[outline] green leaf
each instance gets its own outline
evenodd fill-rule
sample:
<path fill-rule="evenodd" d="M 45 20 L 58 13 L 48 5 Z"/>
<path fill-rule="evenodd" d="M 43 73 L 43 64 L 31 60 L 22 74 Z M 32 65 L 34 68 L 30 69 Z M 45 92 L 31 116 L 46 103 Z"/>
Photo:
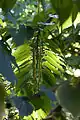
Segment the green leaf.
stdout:
<path fill-rule="evenodd" d="M 71 14 L 68 19 L 64 22 L 62 28 L 65 29 L 72 26 L 72 14 Z M 76 18 L 74 22 L 75 27 L 79 22 L 80 24 L 80 13 L 78 13 Z M 61 27 L 58 29 L 61 30 Z M 61 32 L 61 31 L 60 30 L 60 32 Z"/>
<path fill-rule="evenodd" d="M 75 2 L 77 6 L 79 11 L 80 11 L 80 0 L 75 0 Z"/>
<path fill-rule="evenodd" d="M 67 109 L 70 113 L 73 113 L 71 114 L 75 117 L 79 117 L 77 116 L 80 115 L 80 86 L 79 85 L 75 86 L 69 85 L 71 84 L 67 81 L 68 82 L 65 82 L 61 85 L 59 87 L 56 92 L 57 99 L 59 103 L 60 104 L 61 104 L 63 108 Z"/>
<path fill-rule="evenodd" d="M 60 60 L 58 56 L 54 53 L 50 51 L 46 51 L 47 56 L 48 55 L 59 64 L 64 65 L 65 67 L 64 61 Z"/>
<path fill-rule="evenodd" d="M 49 98 L 48 98 L 44 92 L 41 92 L 41 93 L 40 97 L 35 97 L 31 98 L 31 102 L 34 106 L 36 110 L 40 109 L 40 108 L 47 113 L 50 111 L 51 107 L 51 102 Z M 38 94 L 40 94 L 39 92 Z"/>
<path fill-rule="evenodd" d="M 61 26 L 66 20 L 67 20 L 70 15 L 72 8 L 72 0 L 66 0 L 68 1 L 62 0 L 51 0 L 52 5 L 55 10 L 59 16 Z M 65 15 L 65 13 L 66 13 L 66 14 Z"/>
<path fill-rule="evenodd" d="M 5 80 L 9 80 L 9 81 L 13 83 L 11 84 L 15 84 L 17 81 L 17 79 L 14 73 L 11 65 L 11 61 L 10 56 L 6 53 L 4 51 L 0 46 L 0 73 L 7 79 Z"/>
<path fill-rule="evenodd" d="M 0 0 L 0 7 L 1 9 L 4 1 L 4 0 Z"/>
<path fill-rule="evenodd" d="M 60 71 L 55 67 L 52 65 L 47 61 L 43 63 L 44 64 L 42 65 L 47 67 L 56 74 L 59 75 L 60 75 Z"/>
<path fill-rule="evenodd" d="M 34 31 L 32 27 L 28 26 L 27 27 L 23 25 L 20 25 L 18 30 L 17 30 L 14 28 L 10 28 L 9 30 L 11 34 L 11 35 L 13 38 L 15 42 L 18 46 L 23 44 L 25 41 L 25 40 L 29 40 L 33 37 Z"/>
<path fill-rule="evenodd" d="M 12 9 L 15 4 L 17 0 L 3 0 L 3 2 L 1 7 L 6 13 L 8 9 Z"/>
<path fill-rule="evenodd" d="M 78 9 L 76 4 L 73 4 L 72 13 L 72 21 L 73 23 L 76 18 L 78 13 Z"/>
<path fill-rule="evenodd" d="M 47 44 L 48 48 L 49 48 L 56 53 L 59 52 L 59 48 L 60 50 L 58 43 L 55 43 L 53 40 L 47 40 L 45 41 L 49 44 Z M 57 40 L 55 41 L 57 42 Z"/>
<path fill-rule="evenodd" d="M 41 109 L 34 111 L 33 112 L 31 115 L 34 119 L 34 120 L 37 119 L 41 120 L 41 119 L 46 117 L 47 114 Z"/>
<path fill-rule="evenodd" d="M 19 115 L 22 116 L 27 116 L 32 113 L 34 108 L 33 107 L 29 102 L 28 103 L 27 97 L 23 97 L 13 96 L 11 99 L 14 104 L 19 111 Z"/>
<path fill-rule="evenodd" d="M 28 79 L 30 79 L 30 75 L 31 73 L 30 72 L 32 68 L 31 52 L 30 46 L 28 44 L 24 44 L 18 47 L 17 48 L 13 54 L 15 56 L 17 63 L 19 67 L 19 71 L 20 70 L 19 72 L 17 69 L 15 69 L 15 73 L 18 79 L 17 89 L 18 87 L 19 89 L 24 82 L 24 80 L 26 77 L 26 81 L 27 83 Z"/>
<path fill-rule="evenodd" d="M 40 14 L 35 15 L 33 21 L 33 25 L 38 25 L 39 22 L 45 22 L 46 18 L 46 16 L 43 11 L 39 13 Z"/>
<path fill-rule="evenodd" d="M 42 117 L 43 118 L 47 117 L 46 116 L 46 114 L 42 109 L 38 109 L 40 110 L 37 110 L 38 115 Z"/>
<path fill-rule="evenodd" d="M 66 60 L 67 64 L 71 66 L 78 67 L 79 69 L 79 66 L 78 66 L 80 63 L 80 56 L 76 56 L 72 55 L 71 57 L 66 58 Z"/>
<path fill-rule="evenodd" d="M 33 120 L 32 116 L 30 115 L 26 117 L 25 118 L 24 120 L 26 120 L 26 119 L 29 120 Z"/>
<path fill-rule="evenodd" d="M 29 58 L 30 60 L 31 50 L 29 45 L 25 43 L 25 44 L 22 45 L 18 47 L 17 48 L 13 54 L 15 56 L 17 63 L 22 63 L 28 60 Z"/>
<path fill-rule="evenodd" d="M 42 69 L 42 71 L 43 83 L 47 84 L 48 86 L 52 86 L 56 83 L 56 79 L 53 73 L 51 73 L 51 72 L 48 68 L 44 67 L 46 68 Z"/>
<path fill-rule="evenodd" d="M 45 59 L 52 65 L 57 68 L 58 68 L 63 72 L 64 72 L 64 68 L 63 70 L 62 66 L 59 65 L 55 60 L 48 56 L 45 56 L 44 59 Z"/>

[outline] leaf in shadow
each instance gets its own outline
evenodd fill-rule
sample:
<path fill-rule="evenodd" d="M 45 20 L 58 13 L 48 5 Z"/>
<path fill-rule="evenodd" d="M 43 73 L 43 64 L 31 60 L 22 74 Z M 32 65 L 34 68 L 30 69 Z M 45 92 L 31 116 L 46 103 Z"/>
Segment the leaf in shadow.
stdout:
<path fill-rule="evenodd" d="M 19 115 L 22 116 L 26 116 L 30 115 L 33 111 L 33 109 L 34 109 L 32 105 L 27 101 L 29 99 L 26 97 L 19 97 L 15 96 L 11 98 L 14 104 L 19 111 Z"/>

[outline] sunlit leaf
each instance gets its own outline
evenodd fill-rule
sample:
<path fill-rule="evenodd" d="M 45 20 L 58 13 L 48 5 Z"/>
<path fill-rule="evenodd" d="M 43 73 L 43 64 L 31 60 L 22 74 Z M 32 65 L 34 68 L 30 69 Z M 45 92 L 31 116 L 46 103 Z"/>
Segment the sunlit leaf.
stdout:
<path fill-rule="evenodd" d="M 43 57 L 52 65 L 55 67 L 59 68 L 62 72 L 64 71 L 62 67 L 63 66 L 61 66 L 55 61 L 53 61 L 55 60 L 48 56 Z"/>
<path fill-rule="evenodd" d="M 52 65 L 47 61 L 42 64 L 47 67 L 56 74 L 60 75 L 60 71 L 55 67 Z"/>

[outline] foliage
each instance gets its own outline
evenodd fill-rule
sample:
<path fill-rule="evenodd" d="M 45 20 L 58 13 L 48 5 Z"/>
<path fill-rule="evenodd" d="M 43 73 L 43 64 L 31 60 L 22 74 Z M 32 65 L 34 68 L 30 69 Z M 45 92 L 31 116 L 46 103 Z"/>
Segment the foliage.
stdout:
<path fill-rule="evenodd" d="M 37 119 L 49 119 L 50 115 L 52 119 L 61 120 L 65 120 L 67 116 L 65 110 L 66 108 L 72 114 L 75 119 L 79 116 L 80 111 L 79 104 L 79 93 L 80 73 L 79 75 L 80 69 L 80 58 L 79 54 L 80 46 L 79 37 L 80 39 L 80 24 L 78 19 L 80 15 L 79 14 L 80 9 L 79 4 L 80 4 L 79 0 L 66 0 L 68 1 L 62 0 L 37 0 L 39 1 L 31 0 L 11 0 L 13 1 L 7 0 L 1 0 L 0 3 L 0 61 L 0 81 L 2 86 L 4 85 L 5 91 L 0 85 L 0 93 L 1 95 L 0 100 L 0 104 L 3 104 L 1 115 L 2 118 L 4 110 L 3 110 L 5 105 L 5 113 L 8 119 L 12 119 L 16 120 L 20 119 L 23 120 L 30 119 L 28 120 Z M 58 106 L 60 103 L 60 109 L 55 110 Z M 68 81 L 68 85 L 66 85 L 66 81 Z M 56 95 L 54 94 L 56 90 Z M 50 112 L 51 110 L 52 108 L 52 112 Z M 2 98 L 2 103 L 1 101 Z"/>

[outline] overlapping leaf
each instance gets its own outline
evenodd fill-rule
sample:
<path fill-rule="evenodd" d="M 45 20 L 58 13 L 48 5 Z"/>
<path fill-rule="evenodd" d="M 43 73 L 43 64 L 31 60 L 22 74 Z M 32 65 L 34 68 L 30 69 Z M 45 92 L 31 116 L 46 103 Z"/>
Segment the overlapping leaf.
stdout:
<path fill-rule="evenodd" d="M 13 1 L 9 0 L 4 0 L 6 1 L 2 0 L 0 2 L 0 8 L 2 8 L 6 13 L 8 9 L 12 9 L 16 2 L 16 0 L 11 0 Z"/>
<path fill-rule="evenodd" d="M 9 29 L 10 33 L 13 38 L 15 42 L 18 46 L 23 44 L 25 41 L 26 40 L 30 40 L 33 36 L 34 32 L 33 28 L 29 26 L 25 27 L 24 25 L 20 25 L 18 30 L 14 29 L 16 28 L 11 28 Z"/>
<path fill-rule="evenodd" d="M 71 112 L 74 117 L 78 117 L 78 116 L 80 113 L 80 106 L 79 108 L 80 104 L 80 101 L 79 103 L 80 99 L 80 92 L 79 94 L 80 89 L 79 85 L 77 86 L 69 85 L 71 84 L 67 81 L 68 82 L 64 82 L 61 86 L 60 85 L 56 92 L 56 94 L 59 104 L 61 104 L 64 108 L 70 112 Z"/>
<path fill-rule="evenodd" d="M 34 108 L 33 107 L 27 100 L 27 97 L 25 101 L 24 97 L 19 97 L 15 96 L 11 98 L 16 107 L 19 111 L 19 115 L 22 116 L 27 116 L 32 113 Z"/>
<path fill-rule="evenodd" d="M 31 71 L 31 62 L 32 64 L 31 57 L 31 53 L 29 45 L 25 44 L 23 44 L 23 45 L 18 47 L 16 51 L 15 50 L 14 55 L 16 59 L 18 66 L 19 64 L 20 72 L 16 69 L 15 71 L 16 75 L 18 78 L 18 87 L 20 87 L 23 82 L 24 84 L 24 79 L 27 74 L 28 77 L 29 73 L 30 69 Z"/>
<path fill-rule="evenodd" d="M 12 82 L 12 84 L 16 83 L 17 81 L 17 79 L 15 75 L 14 74 L 11 63 L 12 61 L 13 63 L 16 67 L 18 67 L 16 63 L 15 58 L 11 55 L 10 51 L 7 51 L 9 50 L 5 47 L 5 43 L 4 45 L 2 41 L 0 43 L 0 73 L 7 79 L 5 80 L 10 80 L 8 81 Z M 6 51 L 6 49 L 7 49 L 7 50 Z"/>
<path fill-rule="evenodd" d="M 43 66 L 47 67 L 49 70 L 58 75 L 59 75 L 62 73 L 60 72 L 64 72 L 64 68 L 63 70 L 62 65 L 64 65 L 64 63 L 60 60 L 58 56 L 53 53 L 49 51 L 47 51 L 46 54 L 46 56 L 44 56 L 45 62 L 43 62 Z"/>
<path fill-rule="evenodd" d="M 35 107 L 36 110 L 41 109 L 39 108 L 43 109 L 47 114 L 50 110 L 52 106 L 51 103 L 51 101 L 50 100 L 44 92 L 40 92 L 34 95 L 33 96 L 31 100 L 31 102 Z"/>
<path fill-rule="evenodd" d="M 69 16 L 71 12 L 72 8 L 72 0 L 67 0 L 65 3 L 65 0 L 51 0 L 52 5 L 55 10 L 59 16 L 60 22 L 62 25 L 64 22 Z M 66 15 L 65 13 L 66 11 Z"/>

